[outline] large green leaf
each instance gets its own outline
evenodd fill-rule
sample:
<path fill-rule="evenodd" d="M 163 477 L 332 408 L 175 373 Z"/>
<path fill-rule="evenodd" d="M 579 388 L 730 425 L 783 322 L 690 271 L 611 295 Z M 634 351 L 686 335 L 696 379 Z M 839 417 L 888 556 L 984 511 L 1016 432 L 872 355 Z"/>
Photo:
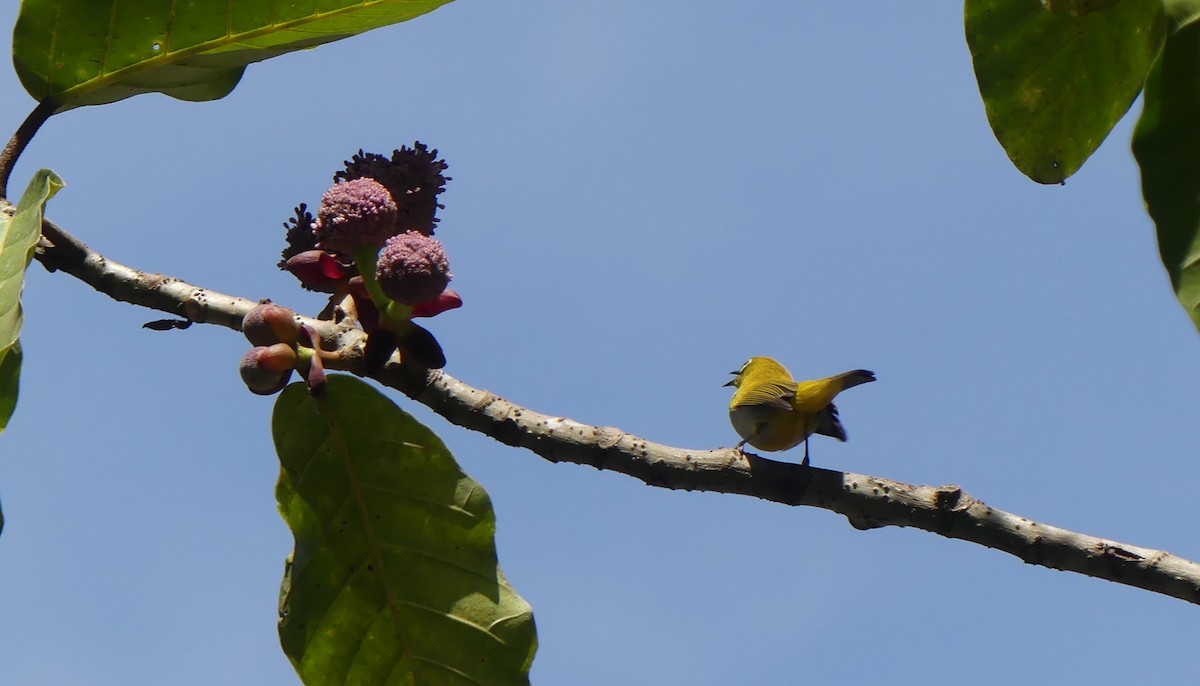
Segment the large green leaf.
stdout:
<path fill-rule="evenodd" d="M 45 203 L 63 186 L 62 180 L 51 171 L 43 169 L 35 174 L 12 213 L 0 212 L 0 433 L 6 428 L 17 402 L 22 354 L 18 338 L 23 321 L 22 309 L 20 302 L 25 273 L 41 234 L 41 225 Z"/>
<path fill-rule="evenodd" d="M 531 608 L 507 583 L 498 566 L 494 542 L 494 512 L 484 488 L 464 474 L 438 437 L 372 388 L 354 377 L 333 375 L 322 400 L 314 399 L 301 383 L 287 387 L 276 402 L 272 431 L 282 466 L 277 492 L 280 510 L 295 536 L 295 549 L 287 565 L 280 601 L 280 635 L 284 650 L 306 684 L 526 684 L 536 642 Z"/>
<path fill-rule="evenodd" d="M 966 36 L 989 123 L 1014 165 L 1033 180 L 1042 183 L 1058 183 L 1071 176 L 1098 147 L 1135 100 L 1165 34 L 1166 23 L 1161 0 L 1123 0 L 1102 11 L 1063 13 L 1049 11 L 1041 0 L 965 0 Z"/>
<path fill-rule="evenodd" d="M 17 404 L 19 385 L 19 378 L 23 354 L 22 354 L 19 340 L 0 352 L 0 433 L 4 430 L 11 418 Z"/>
<path fill-rule="evenodd" d="M 78 106 L 114 102 L 143 92 L 160 92 L 187 101 L 219 100 L 235 88 L 247 64 L 299 49 L 308 48 L 413 18 L 438 8 L 449 0 L 23 0 L 13 36 L 14 65 L 23 85 L 37 100 L 49 99 L 59 104 L 59 111 Z M 376 69 L 405 68 L 397 56 L 384 57 Z"/>
<path fill-rule="evenodd" d="M 1134 132 L 1132 148 L 1141 170 L 1143 195 L 1149 212 L 1156 224 L 1160 254 L 1178 298 L 1196 325 L 1200 329 L 1200 21 L 1191 21 L 1169 35 L 1146 83 L 1143 111 Z"/>
<path fill-rule="evenodd" d="M 7 349 L 17 341 L 22 322 L 20 298 L 24 283 L 24 273 L 31 259 L 40 236 L 44 205 L 65 184 L 53 171 L 42 169 L 34 175 L 16 206 L 14 214 L 0 213 L 0 351 Z"/>
<path fill-rule="evenodd" d="M 19 377 L 22 355 L 19 341 L 0 353 L 0 432 L 5 428 L 16 406 Z M 4 525 L 3 511 L 0 511 L 0 532 L 2 532 Z"/>

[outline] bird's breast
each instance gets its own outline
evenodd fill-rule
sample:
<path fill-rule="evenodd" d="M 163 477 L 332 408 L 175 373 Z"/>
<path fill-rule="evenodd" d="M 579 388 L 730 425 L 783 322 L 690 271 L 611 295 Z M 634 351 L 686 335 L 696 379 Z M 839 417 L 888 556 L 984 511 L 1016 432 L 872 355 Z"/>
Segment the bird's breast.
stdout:
<path fill-rule="evenodd" d="M 816 416 L 797 412 L 768 405 L 741 405 L 730 409 L 730 419 L 735 431 L 750 445 L 763 451 L 779 451 L 791 448 L 804 441 L 816 429 Z"/>

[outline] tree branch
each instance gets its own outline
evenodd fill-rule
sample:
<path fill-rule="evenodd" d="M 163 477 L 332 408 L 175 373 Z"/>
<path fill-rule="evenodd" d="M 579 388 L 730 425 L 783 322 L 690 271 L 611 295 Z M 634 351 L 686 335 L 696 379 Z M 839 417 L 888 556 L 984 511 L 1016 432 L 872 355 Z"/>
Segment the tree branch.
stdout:
<path fill-rule="evenodd" d="M 8 198 L 7 186 L 11 173 L 18 159 L 35 134 L 54 112 L 58 105 L 49 100 L 42 100 L 26 118 L 0 153 L 0 198 Z"/>
<path fill-rule="evenodd" d="M 911 527 L 1007 552 L 1028 563 L 1125 584 L 1200 604 L 1200 564 L 1160 551 L 1081 534 L 1034 521 L 986 505 L 954 485 L 932 486 L 912 485 L 873 476 L 808 467 L 766 459 L 734 449 L 688 450 L 653 443 L 612 427 L 593 426 L 529 410 L 435 370 L 427 370 L 402 364 L 395 357 L 372 378 L 426 405 L 453 423 L 485 434 L 508 445 L 525 448 L 550 461 L 575 463 L 627 474 L 655 487 L 739 494 L 790 505 L 819 507 L 841 514 L 858 530 L 890 526 Z M 138 271 L 106 259 L 48 221 L 37 258 L 50 270 L 62 270 L 114 299 L 237 330 L 255 301 L 210 291 L 167 276 Z M 320 334 L 326 346 L 340 350 L 343 358 L 327 366 L 363 376 L 362 350 L 365 333 L 348 323 L 306 319 Z"/>

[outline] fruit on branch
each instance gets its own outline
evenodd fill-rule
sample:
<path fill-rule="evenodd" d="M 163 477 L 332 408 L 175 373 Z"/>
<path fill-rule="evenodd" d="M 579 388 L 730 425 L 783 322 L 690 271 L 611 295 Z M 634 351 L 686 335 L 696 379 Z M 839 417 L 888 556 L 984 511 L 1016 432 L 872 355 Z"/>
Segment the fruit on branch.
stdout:
<path fill-rule="evenodd" d="M 304 251 L 316 249 L 316 240 L 313 234 L 314 218 L 307 209 L 307 203 L 300 203 L 293 211 L 293 215 L 283 225 L 286 230 L 286 246 L 281 253 L 282 259 L 277 265 L 282 271 L 287 269 L 286 263 L 291 258 Z"/>
<path fill-rule="evenodd" d="M 413 148 L 401 147 L 389 157 L 360 150 L 334 177 L 334 185 L 325 193 L 315 218 L 302 203 L 286 223 L 288 243 L 279 266 L 296 276 L 306 289 L 334 294 L 320 318 L 336 318 L 340 304 L 342 313 L 356 319 L 368 336 L 365 354 L 368 372 L 381 368 L 398 348 L 403 360 L 432 368 L 442 368 L 446 359 L 433 334 L 412 323 L 412 317 L 431 317 L 462 305 L 462 297 L 446 287 L 452 277 L 443 245 L 431 237 L 436 226 L 437 196 L 445 189 L 447 164 L 420 142 L 415 142 Z M 319 393 L 324 384 L 323 356 L 317 340 L 306 346 L 306 334 L 295 335 L 296 318 L 268 322 L 262 312 L 255 314 L 264 321 L 245 322 L 247 334 L 256 345 L 291 343 L 298 357 L 295 367 L 306 378 L 313 393 Z M 352 304 L 345 304 L 347 294 L 353 298 Z M 265 382 L 259 388 L 274 388 Z"/>
<path fill-rule="evenodd" d="M 435 216 L 437 210 L 445 207 L 437 202 L 437 196 L 444 191 L 446 182 L 451 179 L 442 173 L 449 167 L 444 160 L 437 159 L 438 150 L 429 150 L 425 144 L 415 141 L 412 148 L 404 147 L 394 150 L 390 159 L 377 153 L 365 153 L 361 150 L 345 163 L 345 171 L 336 172 L 334 179 L 347 181 L 360 178 L 373 178 L 387 188 L 398 206 L 398 231 L 414 230 L 427 235 L 432 235 L 439 220 Z"/>
<path fill-rule="evenodd" d="M 441 242 L 414 230 L 387 239 L 378 256 L 375 277 L 381 290 L 388 298 L 408 306 L 416 306 L 434 299 L 444 292 L 451 278 L 447 257 Z"/>
<path fill-rule="evenodd" d="M 285 343 L 276 343 L 269 346 L 257 346 L 246 352 L 241 359 L 239 369 L 242 379 L 252 392 L 261 395 L 270 395 L 278 392 L 285 387 L 297 363 L 297 352 L 293 346 Z"/>
<path fill-rule="evenodd" d="M 379 249 L 388 238 L 396 234 L 397 206 L 388 190 L 377 181 L 366 177 L 336 184 L 324 194 L 314 228 L 314 235 L 318 246 L 323 250 L 352 255 L 366 248 Z"/>
<path fill-rule="evenodd" d="M 326 351 L 322 349 L 320 336 L 311 326 L 297 322 L 292 311 L 271 304 L 267 301 L 255 308 L 256 312 L 247 315 L 246 320 L 252 319 L 251 314 L 255 314 L 255 319 L 264 319 L 269 323 L 265 325 L 255 324 L 261 335 L 274 335 L 270 323 L 281 321 L 280 311 L 288 314 L 290 342 L 278 342 L 268 345 L 258 345 L 245 353 L 241 359 L 240 372 L 244 382 L 252 392 L 262 395 L 270 395 L 282 390 L 290 379 L 292 371 L 299 371 L 314 396 L 324 392 L 326 380 L 324 360 L 341 360 L 341 353 L 337 351 Z M 261 313 L 266 313 L 266 317 L 257 317 Z"/>
<path fill-rule="evenodd" d="M 247 339 L 255 346 L 269 346 L 276 343 L 293 344 L 297 342 L 300 326 L 293 311 L 287 308 L 276 305 L 268 300 L 264 300 L 243 317 L 242 330 Z"/>

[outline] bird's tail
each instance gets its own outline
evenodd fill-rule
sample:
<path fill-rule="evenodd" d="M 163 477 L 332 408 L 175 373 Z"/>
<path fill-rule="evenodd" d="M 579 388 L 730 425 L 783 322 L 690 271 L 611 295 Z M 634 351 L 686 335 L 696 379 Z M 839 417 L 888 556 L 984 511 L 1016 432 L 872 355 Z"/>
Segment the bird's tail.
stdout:
<path fill-rule="evenodd" d="M 847 440 L 847 436 L 844 428 L 839 419 L 837 408 L 832 403 L 818 414 L 818 421 L 815 433 L 835 438 L 843 442 Z"/>
<path fill-rule="evenodd" d="M 860 369 L 843 373 L 835 377 L 841 382 L 841 391 L 862 384 L 875 381 L 876 377 L 874 372 L 867 370 Z"/>

